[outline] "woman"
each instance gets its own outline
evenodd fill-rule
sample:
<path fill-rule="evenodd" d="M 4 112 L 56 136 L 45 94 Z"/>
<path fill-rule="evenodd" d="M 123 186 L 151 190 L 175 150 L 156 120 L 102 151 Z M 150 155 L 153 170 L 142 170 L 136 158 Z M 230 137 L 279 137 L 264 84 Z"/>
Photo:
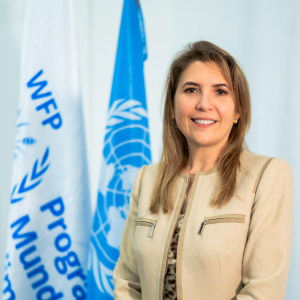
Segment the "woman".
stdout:
<path fill-rule="evenodd" d="M 130 202 L 130 210 L 123 234 L 119 258 L 114 271 L 115 299 L 125 299 L 234 300 L 279 300 L 284 298 L 292 244 L 292 174 L 289 165 L 282 159 L 257 155 L 248 151 L 244 143 L 245 134 L 250 124 L 251 110 L 248 84 L 242 71 L 232 56 L 213 44 L 201 41 L 190 45 L 176 56 L 171 66 L 167 80 L 163 125 L 163 151 L 160 163 L 142 167 L 133 186 Z"/>

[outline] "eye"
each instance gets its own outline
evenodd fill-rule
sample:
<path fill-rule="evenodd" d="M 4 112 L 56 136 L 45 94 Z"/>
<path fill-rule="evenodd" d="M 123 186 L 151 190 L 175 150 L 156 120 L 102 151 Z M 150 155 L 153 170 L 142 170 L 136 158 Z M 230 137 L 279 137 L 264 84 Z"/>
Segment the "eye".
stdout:
<path fill-rule="evenodd" d="M 217 94 L 221 96 L 229 94 L 228 93 L 228 92 L 222 89 L 219 89 L 215 92 L 217 92 Z"/>
<path fill-rule="evenodd" d="M 185 91 L 185 92 L 190 93 L 196 93 L 197 91 L 197 89 L 195 88 L 187 88 Z"/>

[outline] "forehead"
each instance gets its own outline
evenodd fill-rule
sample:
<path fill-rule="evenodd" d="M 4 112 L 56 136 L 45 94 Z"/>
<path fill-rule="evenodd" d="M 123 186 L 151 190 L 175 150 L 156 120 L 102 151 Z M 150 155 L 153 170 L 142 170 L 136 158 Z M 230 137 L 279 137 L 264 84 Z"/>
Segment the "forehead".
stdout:
<path fill-rule="evenodd" d="M 194 61 L 184 70 L 180 77 L 179 84 L 181 83 L 183 84 L 188 81 L 196 82 L 200 84 L 209 84 L 224 83 L 228 84 L 227 80 L 226 80 L 220 67 L 214 62 L 208 62 Z"/>

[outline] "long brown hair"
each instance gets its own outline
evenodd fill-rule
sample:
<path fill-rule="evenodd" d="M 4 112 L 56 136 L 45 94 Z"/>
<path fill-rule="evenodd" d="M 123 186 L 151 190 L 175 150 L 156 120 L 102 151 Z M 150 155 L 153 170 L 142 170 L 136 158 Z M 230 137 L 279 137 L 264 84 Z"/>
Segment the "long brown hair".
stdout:
<path fill-rule="evenodd" d="M 221 179 L 219 189 L 211 204 L 214 207 L 220 208 L 228 203 L 236 191 L 237 172 L 241 166 L 240 159 L 241 154 L 246 145 L 244 139 L 246 133 L 250 126 L 251 116 L 251 109 L 249 87 L 246 79 L 241 69 L 233 57 L 228 53 L 222 49 L 211 43 L 206 41 L 200 41 L 188 45 L 183 51 L 177 53 L 170 67 L 167 78 L 165 88 L 165 97 L 163 121 L 163 149 L 155 185 L 151 196 L 150 211 L 156 214 L 160 208 L 166 213 L 173 209 L 173 203 L 175 183 L 181 171 L 186 167 L 189 156 L 189 151 L 186 139 L 177 127 L 172 118 L 172 111 L 174 107 L 174 98 L 178 83 L 181 75 L 191 63 L 195 61 L 208 62 L 214 62 L 219 66 L 232 91 L 236 110 L 240 115 L 238 123 L 233 126 L 226 144 L 220 153 L 217 162 L 219 169 Z"/>

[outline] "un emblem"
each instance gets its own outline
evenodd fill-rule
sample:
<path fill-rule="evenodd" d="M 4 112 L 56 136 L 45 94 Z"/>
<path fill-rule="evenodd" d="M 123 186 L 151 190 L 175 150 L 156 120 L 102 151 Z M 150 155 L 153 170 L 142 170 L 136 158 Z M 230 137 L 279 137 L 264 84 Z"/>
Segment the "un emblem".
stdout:
<path fill-rule="evenodd" d="M 98 201 L 94 221 L 91 248 L 91 254 L 90 269 L 92 269 L 95 281 L 100 292 L 106 294 L 113 296 L 113 282 L 112 273 L 118 258 L 121 238 L 125 222 L 129 209 L 129 202 L 131 190 L 134 180 L 139 170 L 143 165 L 150 164 L 151 157 L 147 113 L 140 102 L 135 100 L 115 100 L 109 110 L 105 138 L 103 153 L 103 160 L 98 193 Z"/>

